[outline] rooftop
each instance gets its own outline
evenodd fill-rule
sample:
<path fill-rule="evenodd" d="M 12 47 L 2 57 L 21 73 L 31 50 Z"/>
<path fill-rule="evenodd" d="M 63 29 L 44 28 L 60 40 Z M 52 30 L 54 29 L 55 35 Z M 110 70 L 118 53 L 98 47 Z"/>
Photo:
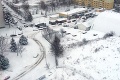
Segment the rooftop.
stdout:
<path fill-rule="evenodd" d="M 84 8 L 77 8 L 66 12 L 59 12 L 62 14 L 70 15 L 80 12 L 82 12 L 88 9 Z"/>

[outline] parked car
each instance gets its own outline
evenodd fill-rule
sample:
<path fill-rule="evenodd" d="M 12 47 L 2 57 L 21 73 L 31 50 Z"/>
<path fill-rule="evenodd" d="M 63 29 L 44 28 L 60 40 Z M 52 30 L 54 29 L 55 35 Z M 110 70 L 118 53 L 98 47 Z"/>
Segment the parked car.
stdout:
<path fill-rule="evenodd" d="M 39 30 L 43 30 L 43 28 L 38 28 Z"/>
<path fill-rule="evenodd" d="M 72 20 L 72 22 L 75 22 L 77 20 Z"/>
<path fill-rule="evenodd" d="M 63 25 L 63 27 L 69 27 L 69 25 Z"/>
<path fill-rule="evenodd" d="M 86 34 L 88 32 L 83 32 L 83 34 Z"/>
<path fill-rule="evenodd" d="M 62 25 L 62 23 L 58 23 L 58 25 Z"/>
<path fill-rule="evenodd" d="M 74 37 L 78 35 L 72 35 Z"/>
<path fill-rule="evenodd" d="M 78 26 L 74 26 L 74 29 L 78 29 Z"/>
<path fill-rule="evenodd" d="M 15 34 L 11 34 L 10 37 L 14 37 L 18 35 Z"/>
<path fill-rule="evenodd" d="M 70 33 L 66 33 L 66 35 L 72 34 Z"/>

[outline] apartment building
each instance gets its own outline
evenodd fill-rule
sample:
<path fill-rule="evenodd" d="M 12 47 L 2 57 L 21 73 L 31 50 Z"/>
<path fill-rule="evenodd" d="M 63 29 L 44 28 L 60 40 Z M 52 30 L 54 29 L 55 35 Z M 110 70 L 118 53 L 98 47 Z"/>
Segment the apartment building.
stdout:
<path fill-rule="evenodd" d="M 76 3 L 80 4 L 78 5 L 87 6 L 91 6 L 97 8 L 101 8 L 112 9 L 114 4 L 114 0 L 76 0 Z"/>
<path fill-rule="evenodd" d="M 5 24 L 3 16 L 3 11 L 2 7 L 1 0 L 0 1 L 0 27 L 5 27 Z"/>

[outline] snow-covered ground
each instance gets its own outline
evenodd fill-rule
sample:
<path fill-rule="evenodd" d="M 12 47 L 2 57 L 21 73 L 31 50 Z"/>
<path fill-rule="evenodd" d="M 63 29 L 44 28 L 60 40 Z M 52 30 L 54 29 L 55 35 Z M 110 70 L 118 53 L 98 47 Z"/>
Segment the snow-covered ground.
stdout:
<path fill-rule="evenodd" d="M 41 55 L 39 48 L 39 47 L 32 39 L 28 39 L 28 43 L 30 43 L 26 46 L 24 46 L 25 50 L 23 52 L 21 57 L 20 53 L 18 57 L 17 54 L 17 53 L 8 52 L 4 54 L 9 60 L 10 66 L 8 70 L 4 71 L 0 71 L 0 80 L 3 80 L 6 76 L 10 76 L 12 78 L 19 74 L 20 72 L 25 71 L 23 70 L 29 67 L 29 66 L 36 62 L 37 58 L 36 56 L 39 55 Z M 14 38 L 17 43 L 18 43 L 19 38 Z"/>
<path fill-rule="evenodd" d="M 103 79 L 110 80 L 119 80 L 120 78 L 119 73 L 120 75 L 120 71 L 119 69 L 120 65 L 119 60 L 120 62 L 120 38 L 115 36 L 107 39 L 101 40 L 96 41 L 95 39 L 101 38 L 103 37 L 105 33 L 101 32 L 104 27 L 107 31 L 109 30 L 105 27 L 107 26 L 112 26 L 112 21 L 114 24 L 118 24 L 116 27 L 110 29 L 116 29 L 115 33 L 118 33 L 119 27 L 119 20 L 116 16 L 119 16 L 119 14 L 112 12 L 107 11 L 98 14 L 99 16 L 94 18 L 90 18 L 84 23 L 86 24 L 93 27 L 93 30 L 88 31 L 84 31 L 72 28 L 75 26 L 75 22 L 67 23 L 65 23 L 71 26 L 69 27 L 63 27 L 64 23 L 63 25 L 57 25 L 51 26 L 53 25 L 48 25 L 49 20 L 49 16 L 46 18 L 38 14 L 33 16 L 34 18 L 33 23 L 37 24 L 45 22 L 48 26 L 54 30 L 59 31 L 62 29 L 66 31 L 66 33 L 70 33 L 69 34 L 65 34 L 63 38 L 61 40 L 61 44 L 66 48 L 64 52 L 64 56 L 58 59 L 59 61 L 59 68 L 55 69 L 55 62 L 54 57 L 50 50 L 50 45 L 42 36 L 42 29 L 35 37 L 43 46 L 46 52 L 45 57 L 39 65 L 20 79 L 21 80 L 35 80 L 45 75 L 45 80 L 105 80 Z M 7 76 L 11 76 L 10 80 L 15 77 L 31 65 L 37 60 L 36 56 L 41 54 L 41 52 L 38 45 L 32 39 L 28 39 L 29 43 L 26 47 L 25 45 L 25 50 L 22 54 L 22 58 L 21 56 L 17 56 L 16 53 L 6 53 L 6 57 L 10 60 L 10 66 L 8 70 L 4 71 L 0 71 L 0 80 L 2 80 Z M 33 27 L 26 27 L 28 28 L 23 28 L 23 31 L 20 31 L 16 28 L 8 28 L 0 29 L 0 35 L 5 36 L 9 36 L 12 34 L 18 34 L 22 33 L 29 38 L 32 36 L 30 35 L 36 32 L 38 32 L 37 28 Z M 88 40 L 93 41 L 88 44 L 80 47 L 81 46 L 75 46 L 69 47 L 69 45 L 75 43 L 80 42 L 84 39 Z M 50 15 L 58 12 L 65 11 L 65 9 L 68 9 L 68 7 L 63 8 L 63 6 L 59 11 L 59 9 L 53 12 L 49 12 Z M 18 40 L 20 36 L 15 37 L 15 39 L 18 43 Z M 46 68 L 46 63 L 46 61 L 50 69 Z M 83 23 L 81 20 L 78 20 L 78 23 Z M 24 24 L 19 24 L 20 27 Z M 108 14 L 105 17 L 104 14 Z M 107 25 L 106 24 L 106 22 L 109 22 L 110 24 L 107 23 Z M 115 15 L 112 17 L 110 16 Z"/>
<path fill-rule="evenodd" d="M 62 65 L 65 66 L 69 68 L 69 67 L 75 69 L 75 72 L 79 72 L 82 75 L 84 73 L 86 78 L 90 78 L 87 80 L 105 80 L 103 79 L 110 80 L 119 80 L 120 78 L 119 73 L 120 75 L 120 68 L 119 70 L 120 64 L 119 65 L 120 55 L 120 50 L 119 52 L 120 48 L 120 40 L 119 42 L 120 38 L 118 37 L 111 37 L 113 38 L 109 38 L 105 40 L 95 41 L 90 44 L 80 47 L 75 48 L 73 49 L 69 49 L 69 51 L 65 51 L 65 54 L 68 54 L 68 56 L 66 56 L 63 58 L 60 59 L 63 60 L 64 64 Z M 95 50 L 98 49 L 98 51 Z"/>
<path fill-rule="evenodd" d="M 120 38 L 116 36 L 110 38 L 104 39 L 102 39 L 97 41 L 94 39 L 102 38 L 104 35 L 104 33 L 92 30 L 87 32 L 86 34 L 82 34 L 84 31 L 77 30 L 72 28 L 62 28 L 66 31 L 70 33 L 71 34 L 66 35 L 63 37 L 61 42 L 63 46 L 74 43 L 79 42 L 84 38 L 91 41 L 91 40 L 93 41 L 88 44 L 80 47 L 81 46 L 74 46 L 71 48 L 69 47 L 65 49 L 64 56 L 60 58 L 59 59 L 59 68 L 57 69 L 51 69 L 50 72 L 46 73 L 45 74 L 47 78 L 45 80 L 65 80 L 119 80 L 120 78 L 119 76 L 120 72 L 120 68 L 119 70 L 120 64 L 119 65 L 120 55 Z M 61 27 L 54 27 L 55 30 L 60 30 Z M 93 34 L 97 34 L 97 36 L 93 36 Z M 74 37 L 71 35 L 78 35 Z"/>
<path fill-rule="evenodd" d="M 73 80 L 119 80 L 120 78 L 119 73 L 120 75 L 120 68 L 119 70 L 120 65 L 119 62 L 120 58 L 120 54 L 119 50 L 117 50 L 120 46 L 119 47 L 120 41 L 119 43 L 120 38 L 112 37 L 114 38 L 109 38 L 109 39 L 96 42 L 93 43 L 89 45 L 84 46 L 84 48 L 82 47 L 75 48 L 70 50 L 71 51 L 67 51 L 64 53 L 69 55 L 62 58 L 61 58 L 60 62 L 63 61 L 63 63 L 64 63 L 62 68 L 58 69 L 57 70 L 52 72 L 53 73 L 49 78 L 49 79 L 53 79 L 58 80 L 58 79 Z M 97 52 L 94 52 L 96 48 L 100 48 L 101 49 Z M 79 77 L 81 77 L 82 75 L 82 78 Z M 69 73 L 68 71 L 69 69 Z M 59 75 L 60 73 L 60 77 Z M 78 77 L 76 77 L 77 75 Z M 76 79 L 77 78 L 79 79 Z"/>

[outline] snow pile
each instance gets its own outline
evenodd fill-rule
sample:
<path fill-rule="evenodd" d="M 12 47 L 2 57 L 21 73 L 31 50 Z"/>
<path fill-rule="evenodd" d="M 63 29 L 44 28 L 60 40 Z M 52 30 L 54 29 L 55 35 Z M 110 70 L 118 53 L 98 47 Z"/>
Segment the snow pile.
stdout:
<path fill-rule="evenodd" d="M 112 31 L 113 31 L 118 35 L 120 35 L 119 27 L 120 25 L 120 14 L 118 13 L 117 13 L 110 11 L 104 11 L 106 12 L 102 12 L 99 16 L 98 14 L 98 18 L 97 16 L 95 20 L 93 23 L 93 29 L 96 30 L 101 31 L 106 33 Z"/>

